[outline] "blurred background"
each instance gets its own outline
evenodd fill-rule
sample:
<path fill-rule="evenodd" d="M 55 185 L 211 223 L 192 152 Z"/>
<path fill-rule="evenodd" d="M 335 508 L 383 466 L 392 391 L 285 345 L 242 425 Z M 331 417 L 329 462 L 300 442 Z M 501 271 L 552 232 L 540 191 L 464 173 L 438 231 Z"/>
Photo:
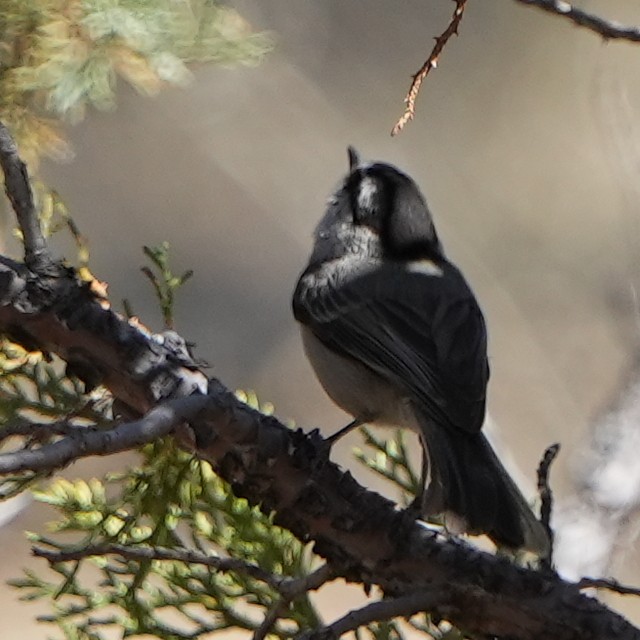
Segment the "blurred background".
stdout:
<path fill-rule="evenodd" d="M 637 353 L 640 331 L 636 290 L 640 283 L 640 46 L 605 41 L 560 19 L 507 0 L 469 2 L 458 37 L 451 40 L 421 91 L 416 118 L 397 139 L 388 134 L 402 110 L 411 75 L 418 69 L 449 20 L 454 4 L 443 0 L 390 3 L 386 0 L 240 0 L 232 3 L 255 28 L 271 31 L 276 49 L 256 68 L 193 67 L 194 80 L 187 88 L 166 90 L 153 99 L 142 97 L 122 82 L 116 111 L 94 112 L 68 132 L 76 155 L 72 163 L 44 165 L 44 178 L 60 193 L 91 246 L 93 273 L 109 283 L 112 302 L 128 298 L 143 321 L 158 331 L 163 327 L 152 292 L 138 268 L 143 264 L 142 246 L 170 240 L 175 270 L 195 269 L 195 275 L 178 295 L 177 327 L 229 388 L 255 389 L 261 399 L 273 401 L 278 417 L 330 432 L 347 420 L 325 396 L 305 359 L 290 309 L 290 294 L 310 251 L 312 230 L 324 210 L 326 198 L 347 169 L 346 145 L 353 143 L 365 159 L 392 161 L 413 176 L 425 191 L 448 255 L 461 267 L 477 294 L 489 323 L 491 364 L 490 409 L 502 447 L 509 452 L 532 495 L 536 466 L 546 446 L 560 441 L 563 453 L 552 471 L 552 484 L 559 499 L 571 492 L 572 454 L 586 436 L 588 422 L 614 395 Z M 45 638 L 47 630 L 32 623 L 37 607 L 16 603 L 16 594 L 3 583 L 31 561 L 24 529 L 41 529 L 47 514 L 30 507 L 1 529 L 0 608 L 11 611 L 12 627 L 5 638 Z M 640 6 L 633 0 L 605 0 L 578 3 L 583 8 L 629 24 L 640 24 Z M 614 569 L 619 581 L 639 583 L 640 557 L 632 539 Z M 358 437 L 342 441 L 335 457 L 368 482 L 349 452 Z M 614 605 L 639 624 L 639 603 L 619 598 Z M 70 474 L 109 468 L 112 460 L 72 468 Z"/>

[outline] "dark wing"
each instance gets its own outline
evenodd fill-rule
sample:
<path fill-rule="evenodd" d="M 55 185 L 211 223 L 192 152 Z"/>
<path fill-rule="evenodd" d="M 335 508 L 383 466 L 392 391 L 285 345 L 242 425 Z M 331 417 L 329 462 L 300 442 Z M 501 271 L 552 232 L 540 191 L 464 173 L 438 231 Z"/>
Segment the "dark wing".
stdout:
<path fill-rule="evenodd" d="M 358 360 L 405 391 L 426 415 L 437 423 L 475 433 L 481 429 L 484 418 L 486 390 L 489 373 L 486 354 L 486 331 L 482 314 L 470 289 L 455 267 L 446 263 L 440 276 L 407 270 L 394 263 L 345 281 L 336 286 L 305 287 L 303 276 L 294 296 L 294 312 L 298 320 L 309 327 L 329 348 Z"/>

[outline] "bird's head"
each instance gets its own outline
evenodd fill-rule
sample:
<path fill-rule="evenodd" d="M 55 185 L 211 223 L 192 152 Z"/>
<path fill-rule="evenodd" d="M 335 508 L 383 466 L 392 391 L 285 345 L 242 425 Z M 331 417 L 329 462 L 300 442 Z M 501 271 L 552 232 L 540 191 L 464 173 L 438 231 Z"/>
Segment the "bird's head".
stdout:
<path fill-rule="evenodd" d="M 350 169 L 342 188 L 347 196 L 354 225 L 368 227 L 378 234 L 383 253 L 389 258 L 410 260 L 422 258 L 430 258 L 442 255 L 442 250 L 428 206 L 416 183 L 407 175 L 392 165 L 384 163 L 365 164 L 361 162 L 358 154 L 353 147 L 348 147 Z"/>

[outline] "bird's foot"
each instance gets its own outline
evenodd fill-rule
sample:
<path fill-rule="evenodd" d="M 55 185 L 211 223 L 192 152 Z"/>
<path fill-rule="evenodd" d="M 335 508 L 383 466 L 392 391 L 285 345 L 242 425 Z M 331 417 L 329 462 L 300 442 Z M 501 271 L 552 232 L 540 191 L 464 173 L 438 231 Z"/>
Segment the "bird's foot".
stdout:
<path fill-rule="evenodd" d="M 332 443 L 328 439 L 323 437 L 318 428 L 315 428 L 307 434 L 308 439 L 315 455 L 315 459 L 319 462 L 326 462 L 329 458 Z"/>
<path fill-rule="evenodd" d="M 366 420 L 362 419 L 354 419 L 354 420 L 330 436 L 324 439 L 329 449 L 340 439 L 356 428 L 366 423 Z"/>
<path fill-rule="evenodd" d="M 412 501 L 405 508 L 405 512 L 409 515 L 413 516 L 415 520 L 422 518 L 423 502 L 423 496 L 421 492 L 420 494 L 416 495 Z"/>

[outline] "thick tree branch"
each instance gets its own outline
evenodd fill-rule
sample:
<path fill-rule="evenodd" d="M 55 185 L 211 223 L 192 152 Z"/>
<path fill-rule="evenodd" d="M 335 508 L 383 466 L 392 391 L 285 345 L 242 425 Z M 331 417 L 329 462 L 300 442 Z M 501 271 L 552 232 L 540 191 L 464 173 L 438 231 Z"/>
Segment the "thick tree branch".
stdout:
<path fill-rule="evenodd" d="M 388 500 L 363 488 L 352 477 L 325 459 L 325 448 L 313 437 L 287 428 L 274 417 L 264 415 L 242 403 L 217 380 L 207 380 L 194 362 L 173 342 L 129 323 L 96 298 L 70 269 L 53 278 L 41 278 L 34 272 L 3 258 L 0 262 L 0 331 L 72 362 L 79 357 L 85 366 L 90 366 L 115 396 L 142 415 L 161 402 L 204 392 L 203 406 L 192 414 L 194 399 L 185 400 L 189 413 L 174 414 L 181 403 L 164 405 L 156 416 L 163 429 L 169 429 L 180 419 L 188 418 L 194 438 L 186 438 L 196 455 L 210 462 L 218 474 L 230 483 L 234 492 L 268 513 L 275 512 L 275 522 L 288 529 L 303 542 L 314 541 L 314 550 L 329 562 L 338 575 L 365 585 L 378 584 L 387 597 L 398 598 L 428 591 L 434 594 L 431 612 L 474 634 L 527 639 L 552 637 L 556 640 L 640 640 L 640 632 L 617 614 L 554 575 L 518 568 L 508 561 L 431 532 Z M 115 428 L 140 432 L 149 422 L 149 416 L 136 423 Z"/>
<path fill-rule="evenodd" d="M 602 36 L 605 40 L 614 39 L 619 39 L 634 42 L 640 42 L 640 28 L 636 27 L 626 26 L 613 21 L 609 21 L 594 14 L 589 13 L 573 6 L 569 3 L 562 0 L 514 0 L 518 3 L 536 7 L 552 14 L 563 17 L 572 22 L 578 26 L 586 28 Z"/>
<path fill-rule="evenodd" d="M 0 331 L 29 349 L 55 353 L 78 371 L 91 376 L 91 384 L 103 383 L 122 402 L 142 414 L 163 398 L 189 395 L 195 391 L 207 391 L 207 379 L 184 349 L 161 334 L 153 334 L 137 323 L 123 318 L 111 310 L 104 301 L 93 294 L 89 285 L 78 278 L 72 270 L 67 269 L 56 277 L 44 279 L 7 259 L 0 259 Z"/>

